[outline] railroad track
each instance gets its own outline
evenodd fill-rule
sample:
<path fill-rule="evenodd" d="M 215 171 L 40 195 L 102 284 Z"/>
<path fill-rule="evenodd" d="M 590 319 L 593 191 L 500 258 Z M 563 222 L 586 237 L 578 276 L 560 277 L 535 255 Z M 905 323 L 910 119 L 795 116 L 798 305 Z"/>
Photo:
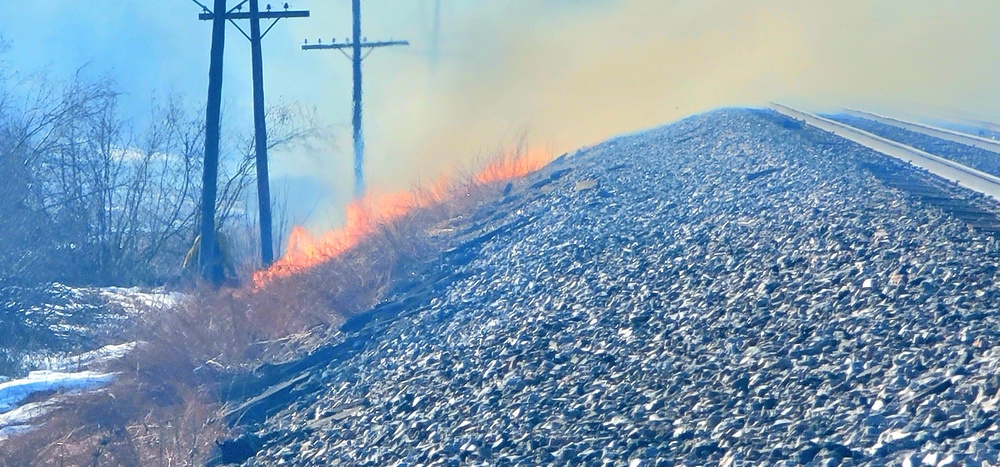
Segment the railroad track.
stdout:
<path fill-rule="evenodd" d="M 931 126 L 902 120 L 896 118 L 888 117 L 868 112 L 849 109 L 844 109 L 843 112 L 854 117 L 866 119 L 898 128 L 957 143 L 989 151 L 996 153 L 1000 153 L 1000 142 L 989 139 Z"/>
<path fill-rule="evenodd" d="M 981 232 L 1000 235 L 1000 215 L 997 211 L 996 202 L 1000 200 L 1000 178 L 906 145 L 864 131 L 847 125 L 772 102 L 771 108 L 784 116 L 859 144 L 890 157 L 883 163 L 865 163 L 864 167 L 888 186 L 901 190 L 922 203 L 935 206 L 967 223 Z M 984 200 L 975 193 L 993 199 Z M 913 168 L 925 169 L 920 171 Z"/>

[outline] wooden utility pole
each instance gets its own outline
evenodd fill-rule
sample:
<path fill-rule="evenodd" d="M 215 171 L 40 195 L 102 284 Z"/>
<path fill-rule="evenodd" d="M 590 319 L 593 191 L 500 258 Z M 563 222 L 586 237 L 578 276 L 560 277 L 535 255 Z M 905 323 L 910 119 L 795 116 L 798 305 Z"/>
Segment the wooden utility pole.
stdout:
<path fill-rule="evenodd" d="M 389 41 L 367 42 L 361 35 L 361 21 L 360 0 L 352 0 L 353 25 L 352 30 L 352 40 L 348 42 L 339 44 L 334 43 L 326 44 L 306 44 L 302 46 L 302 50 L 333 49 L 352 49 L 353 77 L 353 109 L 352 120 L 354 159 L 354 172 L 355 178 L 354 195 L 356 199 L 364 196 L 365 186 L 363 169 L 364 155 L 364 142 L 362 124 L 362 62 L 367 55 L 362 55 L 362 49 L 368 49 L 369 54 L 373 48 L 410 45 L 408 41 Z"/>
<path fill-rule="evenodd" d="M 362 132 L 362 72 L 361 63 L 363 59 L 361 55 L 362 46 L 360 0 L 352 0 L 352 42 L 353 56 L 352 60 L 353 68 L 353 92 L 352 99 L 353 105 L 352 122 L 354 154 L 355 189 L 354 194 L 356 199 L 363 196 L 365 188 L 363 173 L 364 142 Z"/>
<path fill-rule="evenodd" d="M 215 211 L 216 205 L 220 131 L 221 100 L 223 76 L 223 64 L 225 33 L 225 18 L 220 16 L 213 21 L 206 117 L 205 155 L 203 171 L 202 206 L 199 264 L 202 275 L 205 280 L 217 285 L 221 283 L 222 277 L 217 273 L 219 261 L 216 257 L 215 244 Z M 214 0 L 215 11 L 226 11 L 226 0 Z"/>
<path fill-rule="evenodd" d="M 255 143 L 260 231 L 261 241 L 261 255 L 263 266 L 268 268 L 274 259 L 273 251 L 271 202 L 269 186 L 269 171 L 268 167 L 265 112 L 261 36 L 258 0 L 250 0 L 250 36 L 252 56 L 252 75 L 255 130 Z"/>
<path fill-rule="evenodd" d="M 251 43 L 256 165 L 262 265 L 267 267 L 274 262 L 272 220 L 268 168 L 266 119 L 265 115 L 262 52 L 261 41 L 280 19 L 308 17 L 310 12 L 303 10 L 290 12 L 288 3 L 283 3 L 284 11 L 272 12 L 270 3 L 266 7 L 266 12 L 261 12 L 259 8 L 259 0 L 243 0 L 235 7 L 227 11 L 224 0 L 216 0 L 215 11 L 227 12 L 217 16 L 195 0 L 204 10 L 199 19 L 213 21 L 213 67 L 215 62 L 215 38 L 217 34 L 224 38 L 224 27 L 227 20 L 233 23 Z M 216 149 L 213 163 L 213 205 L 211 215 L 214 220 L 214 192 L 217 174 L 218 156 L 218 132 L 216 131 Z M 250 34 L 248 34 L 234 21 L 238 19 L 250 19 Z M 202 257 L 204 261 L 206 246 L 206 227 L 202 226 Z M 273 19 L 272 23 L 261 33 L 260 19 Z M 219 116 L 217 111 L 213 118 L 210 106 L 209 119 L 218 128 Z M 221 96 L 221 60 L 222 51 L 220 44 L 219 57 L 219 87 Z M 242 13 L 242 7 L 249 2 L 249 13 Z M 214 221 L 211 225 L 213 242 L 207 245 L 214 245 Z M 203 222 L 206 214 L 203 206 Z M 209 161 L 206 156 L 206 168 Z M 216 29 L 223 30 L 220 34 Z"/>

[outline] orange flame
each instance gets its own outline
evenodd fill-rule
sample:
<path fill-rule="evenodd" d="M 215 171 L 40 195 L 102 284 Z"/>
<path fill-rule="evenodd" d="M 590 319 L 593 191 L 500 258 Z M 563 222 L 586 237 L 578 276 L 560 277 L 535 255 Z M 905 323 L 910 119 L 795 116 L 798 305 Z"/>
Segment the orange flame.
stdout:
<path fill-rule="evenodd" d="M 301 226 L 295 226 L 290 233 L 285 254 L 268 269 L 254 273 L 252 279 L 254 286 L 259 288 L 276 279 L 303 271 L 336 257 L 354 247 L 374 231 L 378 225 L 388 223 L 403 216 L 412 210 L 430 206 L 442 202 L 449 194 L 450 178 L 444 178 L 429 189 L 407 191 L 376 195 L 368 195 L 347 205 L 345 226 L 314 237 Z M 519 178 L 542 168 L 552 159 L 548 152 L 540 150 L 531 150 L 512 157 L 504 157 L 491 162 L 472 178 L 475 184 L 484 185 Z"/>
<path fill-rule="evenodd" d="M 487 184 L 495 182 L 504 181 L 522 177 L 540 169 L 549 163 L 552 159 L 551 155 L 546 151 L 540 150 L 531 150 L 522 154 L 511 157 L 503 157 L 493 161 L 488 164 L 475 176 L 474 181 L 480 184 Z"/>

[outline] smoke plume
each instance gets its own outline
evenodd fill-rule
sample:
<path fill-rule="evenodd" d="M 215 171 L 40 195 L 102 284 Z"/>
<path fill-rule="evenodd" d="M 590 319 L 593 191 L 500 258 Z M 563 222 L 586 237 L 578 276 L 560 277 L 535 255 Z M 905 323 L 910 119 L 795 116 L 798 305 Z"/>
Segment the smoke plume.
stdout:
<path fill-rule="evenodd" d="M 394 1 L 370 1 L 366 18 L 401 16 L 391 27 L 412 35 L 412 50 L 366 62 L 366 121 L 369 180 L 374 190 L 400 190 L 481 159 L 525 134 L 529 144 L 558 154 L 620 134 L 667 123 L 684 116 L 722 106 L 759 105 L 774 99 L 809 106 L 843 105 L 910 113 L 950 111 L 982 116 L 995 115 L 1000 96 L 992 79 L 1000 71 L 995 46 L 1000 38 L 1000 2 L 981 0 L 836 1 L 734 0 L 665 1 L 655 0 L 508 0 L 501 2 L 468 2 L 444 0 L 440 57 L 432 68 L 426 21 L 407 32 L 404 19 L 417 22 L 426 18 Z M 343 168 L 330 180 L 344 199 L 350 185 L 348 131 L 340 141 Z M 346 60 L 329 62 L 345 74 Z"/>

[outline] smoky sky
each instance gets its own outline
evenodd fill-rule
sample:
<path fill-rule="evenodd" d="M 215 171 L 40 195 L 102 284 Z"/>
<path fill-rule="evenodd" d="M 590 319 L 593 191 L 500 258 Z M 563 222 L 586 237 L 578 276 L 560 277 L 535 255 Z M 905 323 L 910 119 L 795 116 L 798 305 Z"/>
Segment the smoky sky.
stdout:
<path fill-rule="evenodd" d="M 558 154 L 620 134 L 655 126 L 719 106 L 762 105 L 773 99 L 813 107 L 841 105 L 920 116 L 969 116 L 1000 121 L 998 84 L 1000 2 L 988 0 L 796 0 L 508 0 L 502 1 L 442 0 L 439 58 L 431 61 L 434 0 L 366 0 L 363 10 L 364 34 L 368 39 L 409 39 L 411 47 L 375 50 L 365 61 L 365 120 L 370 188 L 378 192 L 404 189 L 482 160 L 524 136 L 529 144 Z M 199 9 L 186 0 L 79 2 L 40 0 L 28 3 L 0 0 L 6 14 L 0 20 L 0 32 L 14 44 L 9 61 L 23 67 L 46 65 L 60 73 L 84 63 L 97 70 L 109 70 L 130 97 L 124 108 L 139 120 L 151 93 L 176 91 L 198 104 L 205 98 L 210 26 L 195 19 Z M 312 226 L 334 223 L 351 190 L 350 111 L 350 62 L 335 51 L 302 52 L 302 40 L 344 38 L 350 33 L 350 1 L 300 0 L 291 6 L 313 10 L 310 19 L 282 21 L 265 39 L 265 78 L 268 98 L 315 106 L 324 123 L 333 126 L 332 137 L 308 148 L 273 156 L 275 176 L 305 178 L 326 189 Z M 229 28 L 224 99 L 235 124 L 250 121 L 249 48 L 238 32 Z"/>
<path fill-rule="evenodd" d="M 560 153 L 622 133 L 667 123 L 690 114 L 722 106 L 761 105 L 775 99 L 810 106 L 843 105 L 901 112 L 951 111 L 994 116 L 999 94 L 990 77 L 996 76 L 998 34 L 992 26 L 1000 15 L 1000 3 L 983 1 L 688 1 L 562 1 L 489 2 L 444 23 L 441 67 L 431 72 L 420 56 L 406 56 L 372 65 L 372 82 L 387 82 L 367 89 L 376 122 L 369 129 L 373 178 L 384 185 L 404 187 L 416 174 L 425 177 L 488 154 L 526 132 L 529 143 Z M 407 77 L 404 81 L 384 79 L 397 73 Z"/>

